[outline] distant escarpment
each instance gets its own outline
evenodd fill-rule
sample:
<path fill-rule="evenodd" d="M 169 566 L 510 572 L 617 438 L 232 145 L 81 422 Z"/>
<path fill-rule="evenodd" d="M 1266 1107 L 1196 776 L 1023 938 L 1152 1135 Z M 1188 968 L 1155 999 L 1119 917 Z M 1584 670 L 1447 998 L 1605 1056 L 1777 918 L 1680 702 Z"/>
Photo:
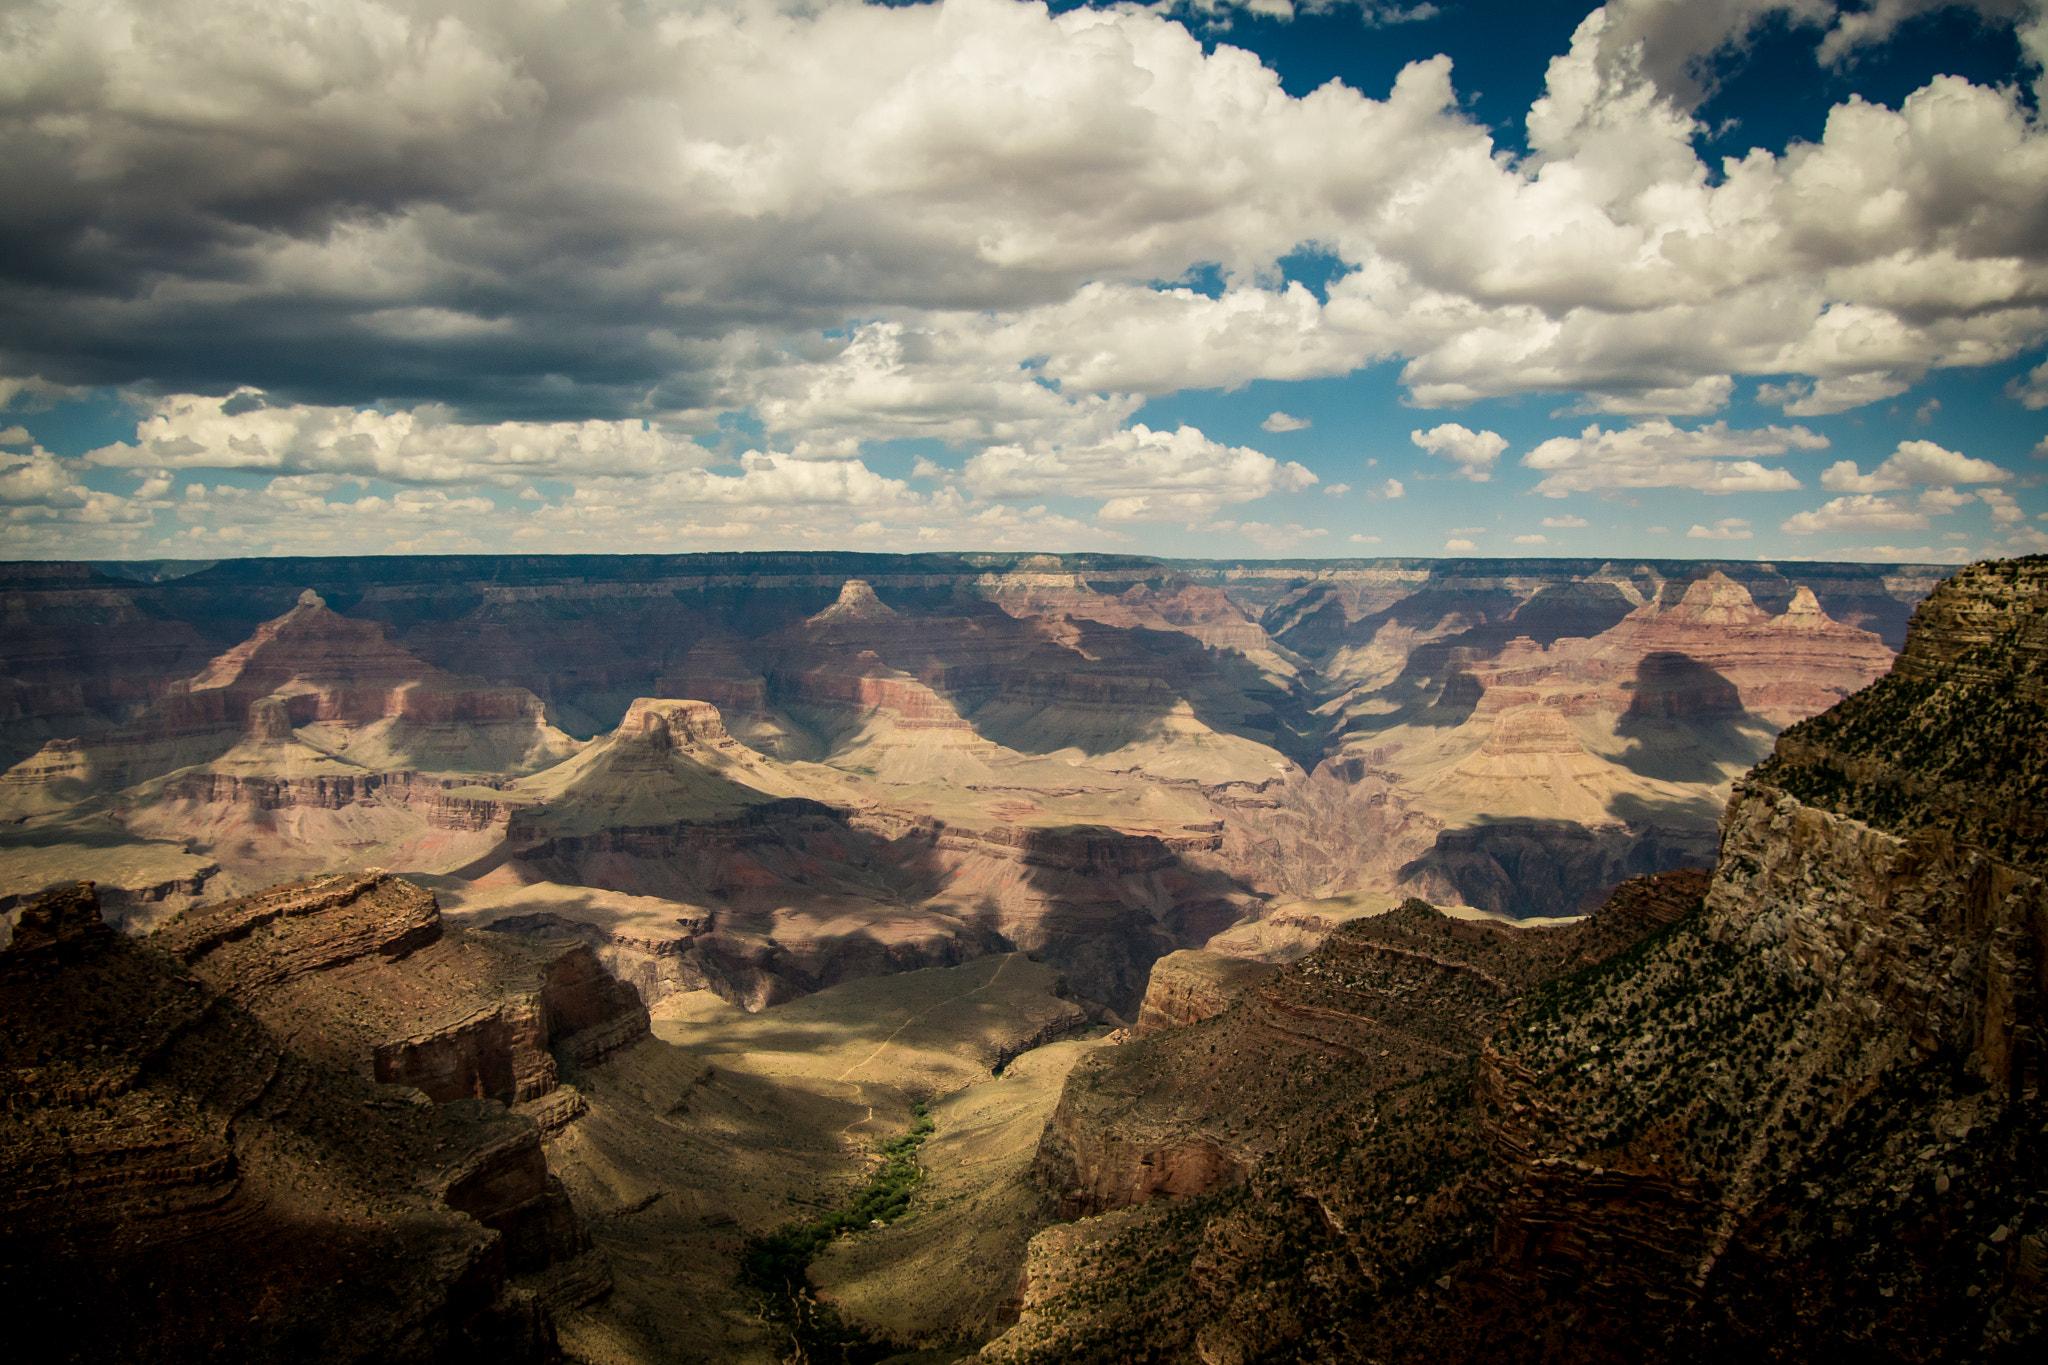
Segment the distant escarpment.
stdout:
<path fill-rule="evenodd" d="M 0 909 L 89 876 L 112 923 L 139 933 L 202 901 L 374 864 L 425 879 L 466 922 L 580 937 L 650 1003 L 702 987 L 753 1010 L 849 979 L 1023 948 L 1056 964 L 1077 992 L 1133 1020 L 1155 959 L 1261 923 L 1266 907 L 1365 893 L 1530 919 L 1586 913 L 1622 878 L 1711 862 L 1725 795 L 1784 727 L 1832 704 L 1886 671 L 1907 612 L 1939 574 L 1900 566 L 1523 560 L 1166 562 L 1132 556 L 739 554 L 695 556 L 507 556 L 230 561 L 196 567 L 0 565 Z"/>
<path fill-rule="evenodd" d="M 1785 735 L 1774 755 L 1734 788 L 1713 879 L 1634 881 L 1580 926 L 1514 931 L 1442 920 L 1418 905 L 1339 927 L 1320 948 L 1213 1018 L 1102 1053 L 1076 1069 L 1039 1154 L 1040 1179 L 1070 1215 L 1110 1210 L 1034 1241 L 1019 1326 L 983 1351 L 988 1360 L 1336 1361 L 1715 1360 L 2033 1360 L 2048 1322 L 2048 1111 L 2040 1092 L 2043 986 L 2048 980 L 2048 884 L 2040 856 L 2044 559 L 1973 566 L 1927 599 L 1892 676 Z"/>
<path fill-rule="evenodd" d="M 51 894 L 24 909 L 0 965 L 0 996 L 9 1024 L 0 1042 L 12 1088 L 0 1125 L 0 1266 L 14 1310 L 33 1325 L 11 1347 L 15 1360 L 198 1361 L 307 1358 L 423 1362 L 559 1360 L 550 1312 L 602 1292 L 609 1277 L 543 1156 L 538 1127 L 494 1102 L 464 1099 L 438 1104 L 410 1084 L 381 1084 L 367 1066 L 335 1066 L 333 1020 L 356 1013 L 366 965 L 414 959 L 434 946 L 432 908 L 383 883 L 296 888 L 197 918 L 155 943 L 121 936 L 103 926 L 90 884 Z M 308 1006 L 313 981 L 324 978 L 330 1001 Z"/>

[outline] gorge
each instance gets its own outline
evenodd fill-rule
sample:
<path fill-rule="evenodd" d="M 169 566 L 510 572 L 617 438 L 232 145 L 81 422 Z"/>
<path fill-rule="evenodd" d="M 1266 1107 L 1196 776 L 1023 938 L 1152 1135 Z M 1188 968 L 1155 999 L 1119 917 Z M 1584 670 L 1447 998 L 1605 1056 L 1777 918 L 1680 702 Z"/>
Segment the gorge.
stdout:
<path fill-rule="evenodd" d="M 1190 1361 L 1822 1358 L 1852 1342 L 1887 1359 L 2024 1358 L 2038 1343 L 2045 1274 L 2038 1073 L 2048 914 L 2040 883 L 2048 559 L 1918 567 L 1468 560 L 1209 563 L 1098 557 L 784 555 L 6 565 L 0 840 L 9 1039 L 7 1275 L 101 1359 L 254 1358 L 300 1345 L 345 1359 L 783 1360 L 830 1347 L 859 1360 Z M 920 1115 L 933 1125 L 902 1218 L 826 1239 L 779 1298 L 740 1275 L 750 1244 L 840 1206 Z M 164 1247 L 206 1247 L 173 1274 Z"/>

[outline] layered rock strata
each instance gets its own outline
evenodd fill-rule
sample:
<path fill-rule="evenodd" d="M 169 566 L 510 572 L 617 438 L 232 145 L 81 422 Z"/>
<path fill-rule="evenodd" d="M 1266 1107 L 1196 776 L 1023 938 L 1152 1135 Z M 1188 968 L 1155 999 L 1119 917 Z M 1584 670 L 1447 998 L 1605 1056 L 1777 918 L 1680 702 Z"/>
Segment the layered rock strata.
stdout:
<path fill-rule="evenodd" d="M 1282 1001 L 1352 1047 L 1397 1002 L 1431 1030 L 1385 1050 L 1381 1074 L 1319 1084 L 1307 1043 L 1253 1045 L 1254 998 L 1212 1020 L 1126 1048 L 1202 1065 L 1209 1037 L 1253 1055 L 1222 1101 L 1177 1116 L 1178 1131 L 1240 1133 L 1238 1185 L 1054 1241 L 1035 1254 L 1024 1322 L 983 1354 L 992 1360 L 1070 1359 L 1137 1346 L 1164 1360 L 1653 1359 L 2030 1359 L 2048 1322 L 2048 1189 L 2041 1188 L 2040 988 L 2048 955 L 2048 891 L 2038 850 L 2038 700 L 2048 640 L 2038 623 L 2048 559 L 1974 567 L 1927 599 L 1894 675 L 1788 735 L 1729 803 L 1718 869 L 1705 897 L 1675 919 L 1669 898 L 1619 897 L 1584 927 L 1431 956 L 1473 1004 L 1338 965 L 1350 928 L 1258 993 Z M 1116 1068 L 1076 1074 L 1040 1161 L 1052 1185 L 1077 1190 L 1076 1212 L 1145 1197 L 1122 1149 L 1149 1144 L 1164 1108 Z M 1631 947 L 1532 988 L 1526 946 L 1658 925 Z M 1325 970 L 1344 982 L 1389 981 L 1368 999 L 1317 998 L 1311 984 Z M 1110 1263 L 1149 1286 L 1143 1298 L 1098 1288 Z"/>
<path fill-rule="evenodd" d="M 383 1085 L 319 1064 L 160 948 L 106 930 L 88 884 L 47 896 L 22 912 L 13 944 L 0 958 L 0 991 L 9 1025 L 0 1045 L 12 1084 L 0 1125 L 0 1264 L 14 1308 L 35 1323 L 12 1346 L 16 1360 L 186 1361 L 304 1357 L 422 1362 L 559 1360 L 544 1296 L 588 1247 L 581 1225 L 546 1172 L 535 1126 L 494 1104 L 430 1105 L 414 1090 Z"/>
<path fill-rule="evenodd" d="M 223 996 L 242 1004 L 275 1030 L 296 1036 L 309 1055 L 381 1082 L 414 1087 L 436 1102 L 470 1097 L 514 1104 L 546 1096 L 557 1084 L 557 1054 L 586 1067 L 648 1035 L 648 1014 L 634 990 L 608 974 L 586 943 L 445 930 L 434 895 L 393 876 L 376 872 L 287 886 L 182 913 L 151 937 Z"/>

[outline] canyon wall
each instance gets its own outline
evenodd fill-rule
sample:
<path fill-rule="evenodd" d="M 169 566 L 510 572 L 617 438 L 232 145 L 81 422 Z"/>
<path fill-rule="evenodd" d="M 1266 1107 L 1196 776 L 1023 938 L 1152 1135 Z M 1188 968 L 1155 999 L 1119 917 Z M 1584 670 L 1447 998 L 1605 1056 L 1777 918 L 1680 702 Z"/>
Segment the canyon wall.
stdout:
<path fill-rule="evenodd" d="M 415 906 L 392 906 L 385 926 L 351 925 L 331 937 L 319 928 L 365 895 L 334 903 L 342 888 L 301 888 L 219 918 L 176 942 L 217 967 L 238 932 L 293 938 L 291 962 L 225 994 L 162 947 L 105 928 L 89 884 L 48 895 L 21 912 L 12 944 L 0 957 L 0 991 L 10 1023 L 0 1047 L 14 1084 L 0 1122 L 0 1151 L 9 1177 L 0 1200 L 0 1263 L 13 1305 L 35 1325 L 16 1346 L 23 1359 L 190 1361 L 306 1357 L 428 1362 L 559 1360 L 549 1308 L 602 1292 L 609 1278 L 543 1159 L 538 1129 L 495 1103 L 432 1104 L 418 1092 L 324 1065 L 303 1051 L 309 1020 L 280 1031 L 264 1014 L 291 972 L 319 973 L 420 942 L 429 923 Z"/>
<path fill-rule="evenodd" d="M 19 757 L 0 777 L 0 898 L 91 875 L 124 926 L 143 931 L 198 900 L 374 864 L 417 877 L 504 927 L 575 933 L 648 996 L 706 988 L 753 1009 L 854 976 L 950 963 L 1013 947 L 1044 955 L 1088 998 L 1134 1020 L 1153 960 L 1261 920 L 1271 905 L 1356 892 L 1422 898 L 1515 918 L 1581 915 L 1623 877 L 1711 862 L 1720 805 L 1781 729 L 1884 672 L 1897 619 L 1937 577 L 1932 571 L 1862 566 L 1501 561 L 1174 562 L 1112 556 L 768 555 L 224 561 L 179 575 L 164 567 L 13 566 L 0 575 L 5 612 L 22 628 L 0 645 L 17 710 L 0 718 L 0 743 Z M 575 918 L 552 887 L 669 903 L 623 936 L 605 915 Z"/>
<path fill-rule="evenodd" d="M 2048 968 L 2048 895 L 2039 845 L 2048 558 L 1975 566 L 1928 597 L 1892 675 L 1783 735 L 1772 757 L 1734 787 L 1713 878 L 1679 873 L 1627 884 L 1594 918 L 1566 929 L 1456 931 L 1417 907 L 1339 927 L 1321 947 L 1215 1017 L 1112 1050 L 1075 1072 L 1040 1154 L 1040 1179 L 1070 1214 L 1112 1212 L 1033 1245 L 1019 1326 L 982 1352 L 991 1361 L 1115 1358 L 1141 1350 L 1160 1360 L 1611 1360 L 2032 1358 L 2048 1320 L 2048 1196 L 2039 1187 L 2044 1126 L 2039 1051 Z M 1204 1140 L 1231 1144 L 1202 1191 L 1152 1180 L 1144 1157 Z"/>

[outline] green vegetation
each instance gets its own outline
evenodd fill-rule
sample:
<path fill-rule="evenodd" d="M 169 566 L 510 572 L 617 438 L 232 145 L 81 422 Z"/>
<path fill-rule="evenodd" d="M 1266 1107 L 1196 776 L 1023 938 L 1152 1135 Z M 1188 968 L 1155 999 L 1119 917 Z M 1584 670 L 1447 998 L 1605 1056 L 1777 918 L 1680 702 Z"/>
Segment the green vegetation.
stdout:
<path fill-rule="evenodd" d="M 809 1222 L 791 1222 L 764 1236 L 750 1239 L 743 1258 L 743 1280 L 754 1288 L 770 1292 L 791 1292 L 804 1283 L 807 1266 L 820 1248 L 842 1233 L 854 1233 L 898 1220 L 908 1212 L 913 1192 L 925 1175 L 915 1156 L 935 1127 L 922 1103 L 913 1105 L 913 1127 L 906 1133 L 881 1148 L 884 1164 L 846 1206 Z"/>
<path fill-rule="evenodd" d="M 1980 566 L 1965 575 L 2011 624 L 1987 642 L 1918 677 L 1896 672 L 1834 708 L 1785 730 L 1776 753 L 1752 773 L 1751 781 L 1784 790 L 1803 802 L 1905 836 L 1939 832 L 2025 868 L 2048 867 L 2048 690 L 2048 654 L 2042 650 L 2048 622 L 2048 595 L 2016 591 L 2016 579 L 2038 579 L 2048 562 L 2039 558 Z"/>

